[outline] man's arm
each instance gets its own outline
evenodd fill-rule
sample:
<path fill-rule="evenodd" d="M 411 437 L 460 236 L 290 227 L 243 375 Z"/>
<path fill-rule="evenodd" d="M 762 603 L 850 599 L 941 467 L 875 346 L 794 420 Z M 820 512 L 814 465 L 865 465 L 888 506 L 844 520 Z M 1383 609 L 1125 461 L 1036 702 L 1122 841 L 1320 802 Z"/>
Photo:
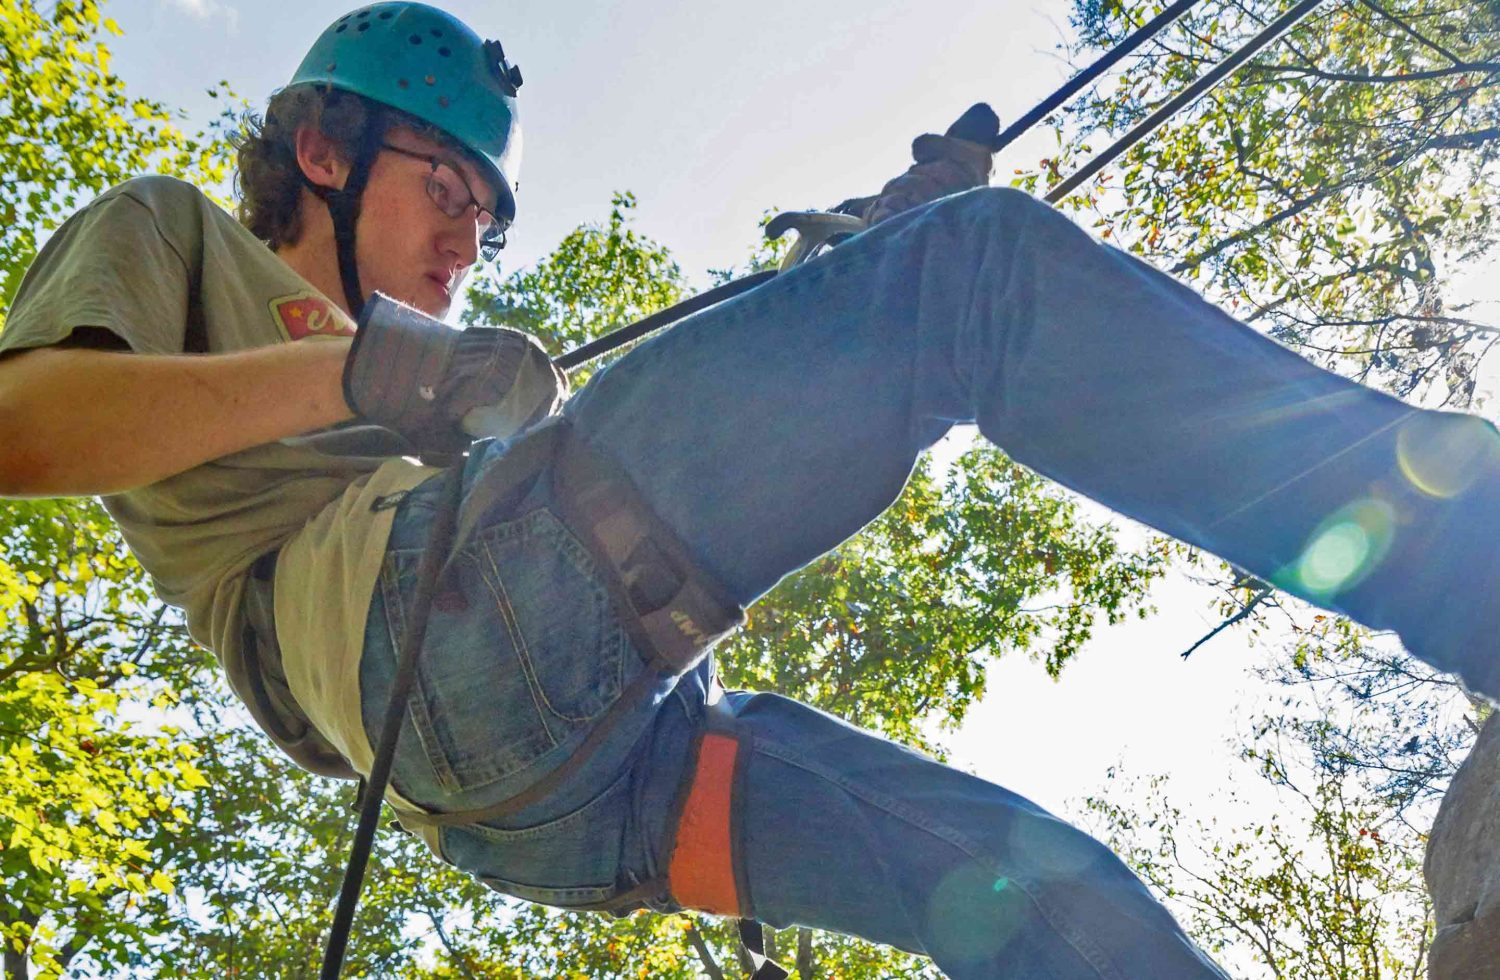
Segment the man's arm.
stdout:
<path fill-rule="evenodd" d="M 71 348 L 38 348 L 0 358 L 0 497 L 78 496 L 116 493 L 143 486 L 222 456 L 352 418 L 341 391 L 341 375 L 351 341 L 334 337 L 216 355 L 149 355 Z"/>

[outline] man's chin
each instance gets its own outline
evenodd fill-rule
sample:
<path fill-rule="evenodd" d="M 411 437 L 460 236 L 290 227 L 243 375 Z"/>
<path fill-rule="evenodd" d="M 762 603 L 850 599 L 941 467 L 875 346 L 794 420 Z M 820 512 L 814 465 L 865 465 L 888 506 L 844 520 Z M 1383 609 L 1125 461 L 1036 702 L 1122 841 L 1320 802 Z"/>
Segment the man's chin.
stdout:
<path fill-rule="evenodd" d="M 452 296 L 448 287 L 430 278 L 425 278 L 422 285 L 426 288 L 421 288 L 417 291 L 422 294 L 422 302 L 417 303 L 418 308 L 438 319 L 442 319 L 452 307 Z"/>
<path fill-rule="evenodd" d="M 395 297 L 404 304 L 418 310 L 431 317 L 440 320 L 444 319 L 451 308 L 451 301 L 443 291 L 441 299 L 435 296 L 434 292 L 439 290 L 420 288 L 414 291 L 407 291 Z M 434 285 L 429 281 L 428 285 Z"/>

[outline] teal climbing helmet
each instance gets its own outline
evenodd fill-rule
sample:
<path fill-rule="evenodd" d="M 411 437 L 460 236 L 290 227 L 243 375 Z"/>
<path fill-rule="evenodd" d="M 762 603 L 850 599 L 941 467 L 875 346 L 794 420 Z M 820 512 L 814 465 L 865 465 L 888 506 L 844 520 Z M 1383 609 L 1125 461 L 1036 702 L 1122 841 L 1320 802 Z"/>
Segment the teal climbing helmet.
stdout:
<path fill-rule="evenodd" d="M 441 130 L 470 152 L 499 191 L 495 214 L 502 225 L 509 225 L 515 214 L 515 197 L 522 143 L 515 100 L 522 78 L 518 69 L 508 63 L 499 41 L 485 41 L 454 16 L 420 2 L 379 2 L 352 11 L 331 24 L 313 44 L 288 86 L 324 85 L 354 93 L 406 113 Z"/>

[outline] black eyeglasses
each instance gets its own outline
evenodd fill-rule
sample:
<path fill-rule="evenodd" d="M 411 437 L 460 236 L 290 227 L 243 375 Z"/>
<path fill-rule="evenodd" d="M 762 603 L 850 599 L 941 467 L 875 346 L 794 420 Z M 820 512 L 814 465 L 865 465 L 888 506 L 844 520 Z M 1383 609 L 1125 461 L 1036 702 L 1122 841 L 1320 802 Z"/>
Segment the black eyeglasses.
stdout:
<path fill-rule="evenodd" d="M 458 218 L 466 214 L 471 206 L 477 211 L 479 235 L 479 253 L 484 262 L 494 261 L 505 244 L 505 224 L 489 209 L 480 204 L 461 175 L 449 164 L 431 155 L 382 142 L 383 148 L 401 155 L 428 162 L 432 168 L 425 183 L 428 196 L 443 214 L 450 218 Z"/>

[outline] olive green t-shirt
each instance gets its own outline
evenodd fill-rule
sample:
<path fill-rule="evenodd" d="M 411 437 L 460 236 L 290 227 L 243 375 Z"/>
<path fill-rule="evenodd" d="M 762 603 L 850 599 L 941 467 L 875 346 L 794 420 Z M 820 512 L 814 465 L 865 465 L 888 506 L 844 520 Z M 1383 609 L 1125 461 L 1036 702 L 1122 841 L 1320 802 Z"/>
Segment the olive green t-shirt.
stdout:
<path fill-rule="evenodd" d="M 102 499 L 163 600 L 184 610 L 191 637 L 217 653 L 232 687 L 264 730 L 297 762 L 319 773 L 350 776 L 349 762 L 366 773 L 373 755 L 359 720 L 358 669 L 364 626 L 394 511 L 380 503 L 437 472 L 399 456 L 399 445 L 375 427 L 337 427 L 231 454 L 143 488 Z M 68 220 L 45 245 L 25 277 L 0 336 L 0 351 L 76 342 L 78 330 L 138 353 L 225 352 L 354 334 L 354 323 L 228 214 L 189 184 L 169 177 L 139 177 L 107 191 Z M 279 665 L 247 660 L 242 605 L 248 569 L 258 556 L 281 548 L 275 577 L 276 629 L 283 657 Z M 159 419 L 162 439 L 171 439 L 172 418 Z"/>

